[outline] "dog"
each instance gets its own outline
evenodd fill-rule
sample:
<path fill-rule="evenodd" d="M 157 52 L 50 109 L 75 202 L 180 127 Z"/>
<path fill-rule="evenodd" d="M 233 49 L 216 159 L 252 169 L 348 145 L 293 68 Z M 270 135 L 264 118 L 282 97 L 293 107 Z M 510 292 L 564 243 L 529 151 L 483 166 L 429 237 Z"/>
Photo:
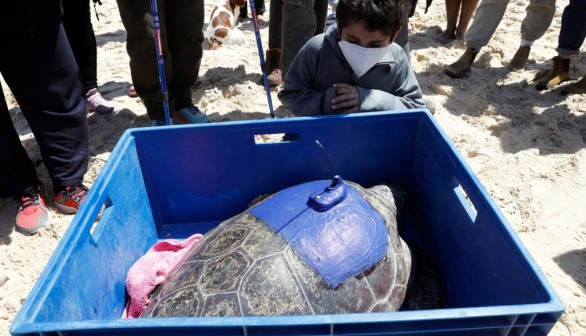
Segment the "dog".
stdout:
<path fill-rule="evenodd" d="M 245 42 L 245 37 L 243 32 L 236 28 L 236 16 L 235 11 L 241 7 L 246 6 L 245 0 L 217 0 L 211 13 L 210 20 L 206 30 L 206 36 L 210 42 L 212 50 L 218 49 L 221 44 L 234 45 L 243 45 Z"/>

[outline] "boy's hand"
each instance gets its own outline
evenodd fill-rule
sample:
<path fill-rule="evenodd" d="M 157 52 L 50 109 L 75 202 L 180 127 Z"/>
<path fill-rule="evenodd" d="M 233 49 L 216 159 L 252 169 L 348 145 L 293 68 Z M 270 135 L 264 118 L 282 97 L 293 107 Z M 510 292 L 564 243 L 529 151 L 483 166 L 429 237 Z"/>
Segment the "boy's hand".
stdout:
<path fill-rule="evenodd" d="M 351 113 L 359 111 L 360 99 L 359 90 L 354 86 L 348 84 L 342 83 L 337 83 L 332 85 L 336 93 L 336 97 L 332 101 L 332 109 L 337 110 L 341 110 L 345 113 Z"/>

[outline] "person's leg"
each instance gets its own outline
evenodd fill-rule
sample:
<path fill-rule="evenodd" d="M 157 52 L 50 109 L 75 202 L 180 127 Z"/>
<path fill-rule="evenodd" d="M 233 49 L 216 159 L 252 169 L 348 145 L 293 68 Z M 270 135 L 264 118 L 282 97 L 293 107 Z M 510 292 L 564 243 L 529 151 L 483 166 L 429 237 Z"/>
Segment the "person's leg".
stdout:
<path fill-rule="evenodd" d="M 335 14 L 337 8 L 338 2 L 338 0 L 328 0 L 328 3 L 331 8 L 331 11 L 329 15 L 327 15 L 325 24 L 327 28 L 328 27 L 333 24 L 336 23 Z"/>
<path fill-rule="evenodd" d="M 273 48 L 281 49 L 282 22 L 282 14 L 283 0 L 270 0 L 269 21 L 269 39 L 268 43 L 269 49 L 275 49 Z"/>
<path fill-rule="evenodd" d="M 572 56 L 577 55 L 586 38 L 586 2 L 578 0 L 570 0 L 569 5 L 564 10 L 562 16 L 562 22 L 558 42 L 558 46 L 556 50 L 560 56 Z"/>
<path fill-rule="evenodd" d="M 479 5 L 474 14 L 473 22 L 472 23 L 466 34 L 466 47 L 474 49 L 477 53 L 484 46 L 486 46 L 494 34 L 504 15 L 509 1 L 507 0 L 482 0 Z"/>
<path fill-rule="evenodd" d="M 62 20 L 63 25 L 77 64 L 81 74 L 83 86 L 83 95 L 88 102 L 88 111 L 95 111 L 101 114 L 109 114 L 114 112 L 114 105 L 104 99 L 98 91 L 97 80 L 97 49 L 95 37 L 91 20 L 90 0 L 62 0 L 63 13 Z"/>
<path fill-rule="evenodd" d="M 154 33 L 150 2 L 141 0 L 117 0 L 119 10 L 123 24 L 127 32 L 127 50 L 130 60 L 130 67 L 133 84 L 137 94 L 143 101 L 151 121 L 164 119 L 163 100 L 159 79 L 158 64 L 154 37 Z M 164 1 L 158 0 L 158 7 L 161 30 L 161 40 L 164 58 L 165 74 L 168 83 L 172 82 L 171 57 L 167 45 L 165 21 L 165 10 Z M 173 102 L 170 98 L 169 106 L 171 112 L 173 109 Z"/>
<path fill-rule="evenodd" d="M 255 0 L 255 7 L 257 15 L 262 16 L 266 12 L 265 1 L 263 0 Z"/>
<path fill-rule="evenodd" d="M 555 13 L 555 0 L 531 0 L 529 4 L 526 8 L 526 15 L 521 26 L 521 41 L 519 47 L 508 66 L 508 69 L 513 71 L 524 69 L 528 59 L 533 42 L 543 36 L 551 24 Z"/>
<path fill-rule="evenodd" d="M 281 70 L 282 66 L 281 60 L 282 60 L 281 44 L 282 20 L 282 10 L 283 4 L 282 0 L 270 0 L 269 21 L 269 30 L 268 45 L 269 47 L 266 53 L 267 72 L 268 76 L 267 77 L 269 85 L 274 86 L 279 86 L 282 82 L 282 74 Z"/>
<path fill-rule="evenodd" d="M 447 21 L 446 25 L 446 29 L 437 37 L 437 41 L 441 43 L 446 43 L 450 40 L 454 38 L 455 36 L 456 27 L 458 19 L 458 15 L 461 5 L 463 6 L 462 2 L 466 2 L 466 0 L 445 0 L 446 19 Z"/>
<path fill-rule="evenodd" d="M 570 61 L 572 56 L 577 55 L 586 37 L 586 2 L 579 0 L 570 0 L 570 3 L 565 8 L 563 12 L 560 32 L 558 40 L 557 56 L 553 58 L 553 65 L 550 71 L 536 82 L 536 87 L 539 91 L 556 86 L 565 81 L 570 80 L 569 71 Z M 578 87 L 575 93 L 582 93 L 580 88 L 582 84 L 586 84 L 586 81 L 580 81 L 576 83 Z M 567 93 L 571 93 L 573 89 L 569 89 Z"/>
<path fill-rule="evenodd" d="M 409 45 L 408 36 L 409 17 L 405 15 L 401 28 L 401 30 L 398 35 L 394 42 L 396 43 L 403 48 L 409 62 L 410 62 L 410 49 Z"/>
<path fill-rule="evenodd" d="M 239 8 L 239 12 L 238 21 L 241 22 L 242 22 L 247 18 L 248 14 L 248 1 L 245 1 L 245 5 Z"/>
<path fill-rule="evenodd" d="M 266 10 L 264 0 L 255 0 L 255 9 L 257 16 L 257 20 L 258 18 L 259 22 L 264 20 L 262 16 L 265 12 Z M 248 1 L 245 1 L 245 5 L 246 6 L 240 7 L 239 11 L 238 22 L 242 22 L 247 18 L 248 14 Z"/>
<path fill-rule="evenodd" d="M 197 80 L 203 53 L 202 43 L 204 39 L 202 28 L 204 20 L 204 9 L 203 2 L 190 0 L 176 0 L 167 2 L 166 14 L 167 38 L 171 55 L 172 71 L 172 80 L 170 83 L 169 91 L 175 100 L 175 108 L 178 109 L 193 105 L 192 90 Z"/>
<path fill-rule="evenodd" d="M 327 16 L 328 4 L 327 0 L 315 0 L 314 3 L 314 10 L 316 21 L 316 28 L 313 36 L 323 33 L 325 28 L 326 18 Z"/>
<path fill-rule="evenodd" d="M 529 4 L 526 8 L 526 15 L 521 26 L 521 40 L 534 41 L 542 37 L 550 26 L 554 16 L 556 7 L 555 4 L 555 0 L 530 0 Z"/>
<path fill-rule="evenodd" d="M 171 56 L 172 72 L 172 80 L 170 80 L 169 92 L 175 102 L 174 119 L 182 123 L 193 123 L 208 122 L 207 116 L 195 108 L 192 95 L 192 91 L 197 81 L 203 52 L 202 43 L 204 39 L 202 28 L 204 20 L 204 5 L 202 1 L 184 0 L 167 1 L 166 13 L 167 39 Z"/>
<path fill-rule="evenodd" d="M 0 83 L 0 142 L 3 144 L 0 147 L 0 198 L 21 196 L 28 189 L 32 189 L 40 184 L 34 164 L 29 158 L 26 151 L 22 146 L 18 135 L 13 125 L 5 99 L 1 89 L 2 87 Z M 1 63 L 4 59 L 1 55 L 0 58 L 0 70 L 8 65 Z"/>
<path fill-rule="evenodd" d="M 19 137 L 13 125 L 4 97 L 0 84 L 0 140 L 3 144 L 0 148 L 0 197 L 5 198 L 9 197 L 18 199 L 20 203 L 16 216 L 15 225 L 16 229 L 26 234 L 33 234 L 40 230 L 46 223 L 48 216 L 48 211 L 45 204 L 44 193 L 41 187 L 41 184 L 37 177 L 37 173 L 35 167 L 29 158 L 25 150 L 21 144 Z"/>
<path fill-rule="evenodd" d="M 82 77 L 84 94 L 90 90 L 97 87 L 97 50 L 95 37 L 91 21 L 90 0 L 62 0 L 63 13 L 62 20 L 63 26 L 66 32 L 69 42 Z"/>
<path fill-rule="evenodd" d="M 479 0 L 462 0 L 459 19 L 455 32 L 455 39 L 464 43 L 467 30 L 473 15 L 477 7 Z"/>
<path fill-rule="evenodd" d="M 482 0 L 475 12 L 473 22 L 466 34 L 466 49 L 463 55 L 455 62 L 444 68 L 444 73 L 454 78 L 458 78 L 465 74 L 471 67 L 480 49 L 487 44 L 497 28 L 504 14 L 509 0 Z"/>
<path fill-rule="evenodd" d="M 40 27 L 32 32 L 30 36 L 22 39 L 10 48 L 10 52 L 0 52 L 1 73 L 15 96 L 40 148 L 42 158 L 55 188 L 78 185 L 82 183 L 88 165 L 89 145 L 86 103 L 81 94 L 82 86 L 78 69 L 66 36 L 61 24 L 53 24 Z M 30 165 L 22 168 L 31 170 Z"/>
<path fill-rule="evenodd" d="M 562 29 L 560 32 L 559 41 L 557 50 L 560 55 L 576 55 L 586 39 L 586 4 L 584 1 L 570 0 L 568 12 L 564 11 L 562 19 Z M 586 74 L 581 79 L 564 88 L 561 93 L 566 94 L 572 93 L 575 94 L 586 94 Z M 568 20 L 568 24 L 564 22 Z"/>
<path fill-rule="evenodd" d="M 301 1 L 295 0 L 283 0 L 282 19 L 282 69 L 283 77 L 285 77 L 289 67 L 299 51 L 310 38 L 315 34 L 317 26 L 314 8 L 314 0 L 305 0 Z"/>

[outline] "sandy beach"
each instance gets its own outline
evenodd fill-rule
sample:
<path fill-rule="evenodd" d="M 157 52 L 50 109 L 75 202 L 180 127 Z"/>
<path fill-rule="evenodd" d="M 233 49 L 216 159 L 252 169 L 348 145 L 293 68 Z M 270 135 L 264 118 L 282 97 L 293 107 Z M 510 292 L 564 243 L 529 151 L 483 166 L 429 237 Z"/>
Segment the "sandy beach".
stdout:
<path fill-rule="evenodd" d="M 435 104 L 435 117 L 505 216 L 566 305 L 566 312 L 550 334 L 555 336 L 586 335 L 586 95 L 560 96 L 559 88 L 548 91 L 537 91 L 532 80 L 538 71 L 549 68 L 557 46 L 562 11 L 569 1 L 558 1 L 556 15 L 548 32 L 533 45 L 528 66 L 525 71 L 511 72 L 505 68 L 519 46 L 521 22 L 525 15 L 526 1 L 516 0 L 512 1 L 493 39 L 479 54 L 469 76 L 454 80 L 443 73 L 443 67 L 457 60 L 464 50 L 454 42 L 439 45 L 434 38 L 446 22 L 444 0 L 436 0 L 426 15 L 421 0 L 411 21 L 414 30 L 410 36 L 411 61 L 425 98 Z M 90 139 L 90 163 L 85 179 L 86 185 L 91 186 L 121 135 L 128 128 L 150 126 L 141 99 L 129 97 L 127 93 L 131 80 L 126 49 L 126 35 L 115 1 L 103 1 L 103 5 L 97 7 L 99 21 L 93 16 L 98 48 L 98 81 L 101 93 L 117 105 L 117 113 L 105 116 L 92 113 L 88 115 Z M 209 50 L 209 43 L 204 42 L 204 55 L 194 96 L 199 107 L 207 113 L 213 122 L 269 118 L 266 93 L 258 83 L 261 73 L 253 26 L 250 20 L 240 25 L 246 36 L 245 46 L 223 46 L 218 50 Z M 46 227 L 35 236 L 25 236 L 14 230 L 14 220 L 19 204 L 11 199 L 0 199 L 0 335 L 8 335 L 9 327 L 74 216 L 59 213 L 49 200 L 50 217 Z M 23 144 L 34 160 L 40 157 L 38 146 L 13 96 L 3 82 L 4 93 L 14 122 Z M 581 54 L 571 62 L 571 75 L 575 80 L 586 75 L 586 55 Z M 278 117 L 288 116 L 281 107 L 275 90 L 270 94 Z M 268 39 L 268 24 L 263 24 L 260 29 L 265 51 Z M 51 186 L 44 166 L 38 168 L 43 184 Z M 205 0 L 206 23 L 212 8 L 212 0 Z"/>

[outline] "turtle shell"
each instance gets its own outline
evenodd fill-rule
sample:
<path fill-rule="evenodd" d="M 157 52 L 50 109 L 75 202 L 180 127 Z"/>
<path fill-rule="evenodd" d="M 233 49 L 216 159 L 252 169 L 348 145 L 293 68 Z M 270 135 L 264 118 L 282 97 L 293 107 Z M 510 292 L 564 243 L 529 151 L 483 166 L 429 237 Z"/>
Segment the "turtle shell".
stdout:
<path fill-rule="evenodd" d="M 156 290 L 141 317 L 255 316 L 326 314 L 397 311 L 405 298 L 411 267 L 410 250 L 398 234 L 396 197 L 388 186 L 380 185 L 366 189 L 354 183 L 349 183 L 383 219 L 387 234 L 386 241 L 386 250 L 381 258 L 361 273 L 350 276 L 333 288 L 307 263 L 302 255 L 280 234 L 253 213 L 250 209 L 223 222 L 204 236 L 201 242 L 188 251 L 184 259 Z M 270 196 L 259 204 L 272 201 Z"/>

